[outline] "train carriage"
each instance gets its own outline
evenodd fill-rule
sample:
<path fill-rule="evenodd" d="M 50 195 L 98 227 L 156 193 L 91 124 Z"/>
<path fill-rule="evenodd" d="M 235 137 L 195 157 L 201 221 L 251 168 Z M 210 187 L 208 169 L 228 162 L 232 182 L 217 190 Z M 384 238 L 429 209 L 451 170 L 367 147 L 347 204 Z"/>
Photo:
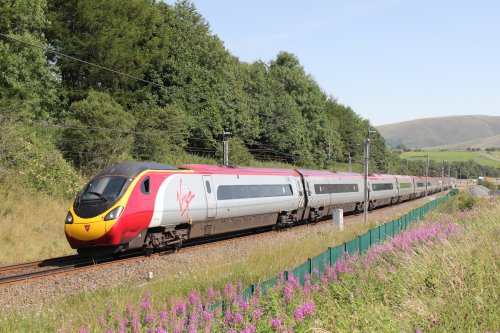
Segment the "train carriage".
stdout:
<path fill-rule="evenodd" d="M 378 174 L 373 174 L 368 177 L 369 181 L 370 199 L 370 209 L 391 204 L 395 204 L 398 200 L 398 190 L 396 178 L 394 175 Z"/>
<path fill-rule="evenodd" d="M 395 177 L 396 179 L 398 191 L 398 202 L 401 202 L 409 200 L 413 198 L 415 190 L 414 188 L 414 184 L 413 180 L 411 176 L 407 176 L 397 175 Z"/>
<path fill-rule="evenodd" d="M 298 171 L 303 177 L 307 192 L 308 202 L 308 210 L 303 218 L 308 218 L 311 220 L 316 220 L 331 214 L 333 209 L 342 209 L 346 212 L 361 211 L 363 199 L 363 175 L 359 173 L 338 172 L 309 170 L 299 170 Z"/>

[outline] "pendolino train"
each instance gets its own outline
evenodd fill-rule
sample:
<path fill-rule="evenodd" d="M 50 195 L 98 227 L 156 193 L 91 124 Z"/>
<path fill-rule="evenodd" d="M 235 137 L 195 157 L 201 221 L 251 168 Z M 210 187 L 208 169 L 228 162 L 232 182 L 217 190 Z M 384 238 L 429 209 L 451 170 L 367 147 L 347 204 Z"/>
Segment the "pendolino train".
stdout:
<path fill-rule="evenodd" d="M 142 249 L 147 252 L 159 248 L 179 246 L 188 239 L 200 238 L 254 228 L 269 227 L 283 228 L 300 223 L 314 222 L 329 216 L 334 208 L 341 208 L 346 212 L 359 212 L 363 210 L 364 194 L 364 174 L 356 173 L 286 169 L 212 166 L 212 165 L 184 165 L 178 168 L 156 163 L 131 162 L 114 165 L 93 178 L 78 194 L 68 212 L 65 223 L 65 231 L 68 243 L 82 255 L 95 255 L 115 253 L 130 249 Z M 371 174 L 369 178 L 369 204 L 371 209 L 424 196 L 426 191 L 430 194 L 449 189 L 455 184 L 453 178 L 430 178 L 420 177 L 379 174 Z"/>

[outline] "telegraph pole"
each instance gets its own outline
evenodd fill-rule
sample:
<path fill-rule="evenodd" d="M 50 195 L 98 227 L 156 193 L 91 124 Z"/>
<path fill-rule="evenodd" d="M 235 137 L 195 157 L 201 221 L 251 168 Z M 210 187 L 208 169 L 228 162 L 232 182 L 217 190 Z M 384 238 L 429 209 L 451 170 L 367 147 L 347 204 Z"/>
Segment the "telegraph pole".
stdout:
<path fill-rule="evenodd" d="M 426 155 L 427 159 L 426 167 L 425 172 L 426 183 L 425 192 L 425 197 L 429 196 L 428 195 L 428 182 L 429 166 L 429 155 Z"/>
<path fill-rule="evenodd" d="M 229 153 L 228 148 L 228 141 L 226 140 L 226 136 L 230 135 L 233 133 L 222 130 L 224 131 L 222 133 L 223 152 L 223 164 L 224 166 L 228 166 L 229 165 L 228 156 Z"/>
<path fill-rule="evenodd" d="M 365 157 L 364 170 L 364 224 L 367 225 L 368 223 L 368 217 L 369 195 L 368 181 L 369 163 L 369 153 L 370 137 L 370 133 L 374 131 L 371 131 L 369 127 L 368 129 L 367 136 L 364 142 L 364 153 Z"/>

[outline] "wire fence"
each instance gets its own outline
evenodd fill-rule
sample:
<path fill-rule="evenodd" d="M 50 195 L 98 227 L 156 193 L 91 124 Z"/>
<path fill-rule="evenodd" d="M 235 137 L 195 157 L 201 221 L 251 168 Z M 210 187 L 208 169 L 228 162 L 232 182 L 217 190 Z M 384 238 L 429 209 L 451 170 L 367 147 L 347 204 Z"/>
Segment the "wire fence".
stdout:
<path fill-rule="evenodd" d="M 374 245 L 382 243 L 388 239 L 402 232 L 408 228 L 413 224 L 423 219 L 426 214 L 436 208 L 450 197 L 456 195 L 458 190 L 453 188 L 447 195 L 429 202 L 398 218 L 372 229 L 350 241 L 335 247 L 329 247 L 327 250 L 313 258 L 309 258 L 302 264 L 289 271 L 285 271 L 282 275 L 265 281 L 255 285 L 250 285 L 247 289 L 243 291 L 243 299 L 248 300 L 255 294 L 256 290 L 260 290 L 261 294 L 265 295 L 268 289 L 275 287 L 280 280 L 281 276 L 284 281 L 287 281 L 289 275 L 293 274 L 294 279 L 299 280 L 301 286 L 304 286 L 307 275 L 312 275 L 314 271 L 320 274 L 325 272 L 328 266 L 334 266 L 339 259 L 346 255 L 362 255 L 370 249 Z"/>

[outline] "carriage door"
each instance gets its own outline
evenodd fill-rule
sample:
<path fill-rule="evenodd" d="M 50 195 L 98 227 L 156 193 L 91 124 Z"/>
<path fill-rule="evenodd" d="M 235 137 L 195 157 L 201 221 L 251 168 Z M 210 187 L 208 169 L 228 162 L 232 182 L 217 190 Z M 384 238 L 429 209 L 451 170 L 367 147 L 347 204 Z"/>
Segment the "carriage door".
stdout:
<path fill-rule="evenodd" d="M 297 185 L 299 200 L 299 206 L 300 208 L 304 208 L 304 197 L 305 195 L 301 178 L 300 177 L 296 177 L 296 181 Z"/>
<path fill-rule="evenodd" d="M 217 203 L 215 195 L 215 189 L 213 185 L 212 178 L 211 176 L 202 176 L 205 190 L 205 193 L 207 205 L 207 218 L 215 218 L 216 216 L 217 207 Z"/>

